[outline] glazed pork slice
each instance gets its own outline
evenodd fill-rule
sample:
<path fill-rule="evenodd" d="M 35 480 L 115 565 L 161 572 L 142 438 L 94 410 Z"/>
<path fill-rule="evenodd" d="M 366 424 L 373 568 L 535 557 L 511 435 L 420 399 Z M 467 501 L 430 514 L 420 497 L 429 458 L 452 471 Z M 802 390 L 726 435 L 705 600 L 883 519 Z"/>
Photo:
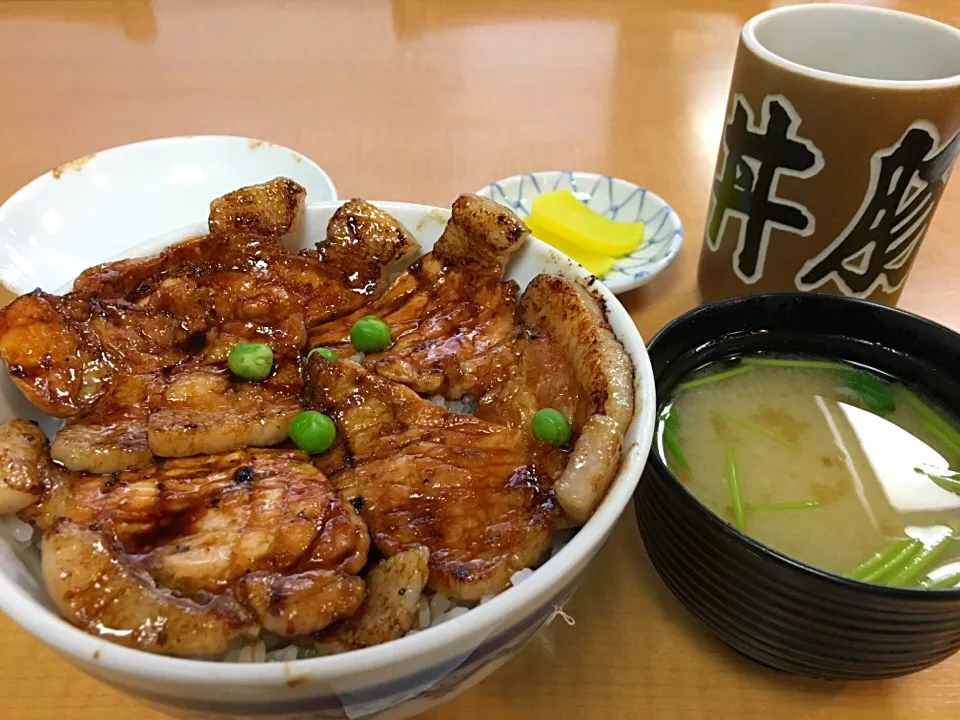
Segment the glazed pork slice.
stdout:
<path fill-rule="evenodd" d="M 393 217 L 361 199 L 352 199 L 341 206 L 329 220 L 324 241 L 316 243 L 315 250 L 304 250 L 298 254 L 278 253 L 271 258 L 261 281 L 279 281 L 292 297 L 296 298 L 308 328 L 353 312 L 383 294 L 387 287 L 390 272 L 413 258 L 419 250 L 419 245 L 410 233 Z"/>
<path fill-rule="evenodd" d="M 174 244 L 156 254 L 113 261 L 94 266 L 83 271 L 73 283 L 74 292 L 106 299 L 131 299 L 138 294 L 142 296 L 144 287 L 152 288 L 166 280 L 219 263 L 240 266 L 256 261 L 258 256 L 281 250 L 280 237 L 294 230 L 300 221 L 305 192 L 302 187 L 286 178 L 278 178 L 270 182 L 237 190 L 212 201 L 208 223 L 211 233 Z"/>
<path fill-rule="evenodd" d="M 294 254 L 285 251 L 280 236 L 296 229 L 302 210 L 305 190 L 285 177 L 261 185 L 243 188 L 211 203 L 210 235 L 185 241 L 151 257 L 108 263 L 86 271 L 75 281 L 75 290 L 61 298 L 38 291 L 19 298 L 0 312 L 0 355 L 28 400 L 41 411 L 61 418 L 78 418 L 54 452 L 73 469 L 108 472 L 146 464 L 146 444 L 158 455 L 184 455 L 159 436 L 178 429 L 177 446 L 193 444 L 196 452 L 216 452 L 248 444 L 271 444 L 287 437 L 275 428 L 290 416 L 288 399 L 296 393 L 263 391 L 259 410 L 250 406 L 258 398 L 257 392 L 244 392 L 242 412 L 228 412 L 225 431 L 203 434 L 202 426 L 189 438 L 190 422 L 166 411 L 154 420 L 157 438 L 145 436 L 144 423 L 156 407 L 148 402 L 158 381 L 144 376 L 178 373 L 183 366 L 224 363 L 231 348 L 241 341 L 267 341 L 278 355 L 298 354 L 306 342 L 306 319 L 316 322 L 352 311 L 384 288 L 389 267 L 410 257 L 419 248 L 408 232 L 387 215 L 359 199 L 344 205 L 331 221 L 327 238 L 317 251 Z M 194 384 L 203 391 L 193 400 L 194 410 L 225 406 L 234 396 L 228 392 L 218 399 L 211 394 L 212 382 Z M 259 432 L 251 422 L 268 418 Z"/>
<path fill-rule="evenodd" d="M 341 495 L 360 510 L 375 544 L 388 558 L 420 544 L 430 549 L 430 588 L 462 600 L 475 600 L 506 588 L 512 574 L 535 563 L 550 545 L 551 531 L 559 515 L 552 492 L 533 463 L 527 432 L 500 426 L 470 416 L 451 413 L 419 397 L 413 390 L 371 373 L 356 363 L 345 361 L 330 362 L 314 356 L 309 366 L 311 405 L 334 418 L 351 464 L 332 478 Z"/>
<path fill-rule="evenodd" d="M 0 516 L 16 513 L 34 504 L 45 492 L 48 483 L 46 458 L 47 448 L 46 437 L 37 425 L 20 419 L 16 419 L 0 426 Z"/>
<path fill-rule="evenodd" d="M 151 407 L 162 390 L 163 373 L 118 376 L 93 406 L 83 413 L 67 420 L 54 437 L 51 448 L 51 457 L 71 470 L 99 473 L 109 473 L 150 465 L 153 455 L 148 445 L 147 430 Z"/>
<path fill-rule="evenodd" d="M 75 283 L 75 290 L 120 298 L 182 317 L 211 317 L 219 321 L 257 322 L 276 326 L 285 318 L 296 314 L 312 325 L 353 311 L 384 291 L 389 269 L 410 259 L 419 250 L 416 241 L 396 220 L 361 199 L 352 200 L 340 207 L 328 225 L 326 237 L 315 249 L 295 254 L 287 251 L 281 239 L 300 225 L 305 189 L 285 177 L 259 185 L 242 188 L 211 202 L 208 236 L 187 240 L 150 257 L 109 263 L 85 271 Z"/>
<path fill-rule="evenodd" d="M 115 539 L 102 532 L 61 517 L 45 534 L 41 549 L 43 576 L 49 595 L 60 612 L 68 621 L 91 634 L 106 637 L 120 644 L 150 652 L 178 656 L 207 656 L 224 652 L 231 641 L 240 636 L 257 637 L 257 627 L 253 615 L 228 595 L 203 603 L 177 597 L 157 587 L 151 577 L 123 553 Z"/>
<path fill-rule="evenodd" d="M 146 294 L 144 287 L 151 288 L 165 280 L 190 273 L 198 275 L 212 267 L 230 267 L 241 270 L 247 269 L 265 256 L 282 251 L 281 237 L 295 230 L 299 225 L 306 195 L 305 188 L 288 178 L 279 177 L 262 184 L 241 188 L 211 201 L 208 221 L 209 235 L 189 239 L 171 246 L 154 255 L 109 262 L 86 269 L 74 282 L 74 291 L 114 299 Z"/>
<path fill-rule="evenodd" d="M 96 525 L 111 532 L 160 583 L 190 596 L 227 589 L 233 582 L 254 572 L 325 570 L 356 574 L 365 564 L 369 540 L 362 520 L 352 507 L 338 497 L 328 479 L 309 463 L 309 458 L 299 451 L 278 449 L 250 449 L 215 455 L 167 460 L 145 469 L 103 476 L 65 471 L 41 456 L 44 490 L 36 502 L 20 514 L 45 531 L 63 516 L 84 525 Z"/>
<path fill-rule="evenodd" d="M 239 380 L 223 365 L 188 368 L 167 376 L 164 388 L 149 416 L 147 426 L 147 440 L 152 454 L 161 457 L 185 457 L 193 455 L 218 453 L 249 446 L 264 447 L 280 444 L 288 438 L 287 427 L 291 418 L 301 410 L 302 361 L 298 352 L 288 350 L 274 353 L 274 370 L 268 378 L 259 382 Z"/>
<path fill-rule="evenodd" d="M 613 333 L 598 300 L 584 287 L 576 282 L 556 275 L 540 274 L 527 285 L 520 303 L 520 319 L 538 340 L 527 339 L 520 349 L 521 361 L 513 367 L 509 381 L 480 400 L 479 415 L 516 427 L 528 427 L 533 414 L 541 407 L 554 407 L 573 420 L 573 444 L 570 456 L 556 480 L 554 491 L 569 520 L 584 523 L 602 499 L 620 464 L 623 440 L 634 413 L 634 367 L 623 346 Z"/>
<path fill-rule="evenodd" d="M 229 350 L 240 341 L 265 341 L 280 350 L 298 354 L 306 338 L 302 315 L 295 313 L 271 319 L 256 316 L 244 321 L 212 323 L 204 313 L 175 315 L 160 309 L 146 307 L 121 299 L 102 299 L 81 293 L 58 296 L 36 291 L 19 297 L 0 311 L 0 357 L 6 363 L 13 381 L 35 407 L 52 416 L 67 418 L 82 414 L 95 405 L 114 383 L 130 376 L 148 374 L 192 363 L 219 363 L 225 361 Z"/>
<path fill-rule="evenodd" d="M 298 350 L 278 348 L 274 372 L 262 382 L 245 381 L 234 377 L 224 365 L 186 364 L 148 374 L 120 376 L 88 411 L 67 421 L 54 438 L 51 450 L 53 458 L 71 470 L 98 473 L 110 473 L 147 466 L 157 457 L 183 457 L 224 452 L 245 447 L 269 447 L 286 441 L 289 420 L 301 410 L 301 360 Z"/>
<path fill-rule="evenodd" d="M 559 346 L 591 400 L 594 412 L 606 416 L 619 432 L 624 432 L 631 421 L 634 409 L 634 368 L 626 350 L 609 325 L 600 302 L 589 290 L 578 282 L 558 275 L 540 274 L 529 283 L 523 294 L 520 305 L 520 317 L 522 321 L 539 332 L 547 334 Z"/>
<path fill-rule="evenodd" d="M 279 242 L 271 239 L 265 245 L 261 238 L 233 238 L 212 261 L 193 264 L 174 265 L 140 283 L 127 297 L 139 305 L 181 317 L 208 318 L 214 328 L 226 323 L 253 323 L 274 328 L 281 326 L 286 318 L 297 317 L 303 322 L 318 322 L 350 311 L 366 302 L 367 298 L 356 293 L 339 281 L 335 268 L 325 266 L 312 254 L 297 255 L 284 251 Z M 220 239 L 211 237 L 209 242 L 220 243 Z"/>
<path fill-rule="evenodd" d="M 518 323 L 519 327 L 509 355 L 504 354 L 498 382 L 478 399 L 475 416 L 482 419 L 530 433 L 534 463 L 550 479 L 551 485 L 559 479 L 566 469 L 571 450 L 592 411 L 590 398 L 579 381 L 573 365 L 564 354 L 562 346 L 547 333 L 524 323 Z M 570 422 L 573 440 L 568 444 L 560 446 L 537 439 L 530 431 L 532 419 L 538 410 L 549 407 L 558 411 Z"/>
<path fill-rule="evenodd" d="M 325 653 L 338 652 L 377 645 L 402 637 L 412 628 L 417 617 L 420 599 L 429 577 L 429 550 L 423 546 L 415 546 L 382 561 L 368 571 L 364 578 L 367 590 L 363 605 L 353 616 L 332 626 L 318 635 L 317 642 L 318 648 Z"/>
<path fill-rule="evenodd" d="M 19 420 L 0 426 L 0 505 L 43 529 L 43 572 L 52 598 L 68 620 L 88 631 L 148 651 L 179 655 L 219 654 L 237 634 L 255 638 L 261 628 L 287 635 L 312 633 L 353 615 L 364 602 L 364 581 L 356 575 L 366 563 L 370 539 L 362 519 L 301 452 L 289 450 L 244 450 L 218 455 L 165 461 L 145 469 L 104 476 L 70 472 L 50 461 L 40 429 Z"/>
<path fill-rule="evenodd" d="M 6 364 L 15 383 L 33 405 L 45 413 L 59 417 L 68 417 L 78 414 L 97 400 L 115 376 L 127 373 L 144 373 L 175 364 L 186 357 L 192 335 L 203 332 L 203 326 L 171 315 L 151 311 L 122 300 L 101 300 L 74 294 L 55 296 L 38 290 L 18 298 L 0 311 L 0 356 Z"/>
<path fill-rule="evenodd" d="M 257 185 L 248 186 L 231 192 L 211 202 L 208 223 L 210 235 L 230 236 L 250 234 L 271 237 L 281 237 L 295 230 L 300 221 L 306 196 L 306 189 L 289 178 L 277 177 L 270 181 Z"/>
<path fill-rule="evenodd" d="M 355 321 L 365 315 L 376 315 L 390 326 L 393 343 L 386 351 L 367 355 L 363 363 L 379 375 L 404 384 L 421 393 L 437 393 L 455 399 L 467 394 L 478 394 L 498 381 L 503 364 L 509 363 L 516 331 L 515 322 L 518 288 L 515 283 L 501 281 L 506 258 L 520 247 L 530 232 L 510 210 L 490 200 L 471 195 L 461 195 L 454 204 L 449 222 L 432 251 L 399 276 L 383 296 L 352 314 L 310 330 L 310 345 L 332 347 L 344 356 L 352 355 L 348 335 Z"/>
<path fill-rule="evenodd" d="M 73 470 L 106 473 L 146 466 L 154 456 L 175 456 L 221 452 L 250 445 L 267 446 L 285 441 L 287 421 L 297 412 L 300 389 L 299 354 L 306 341 L 304 316 L 325 318 L 354 309 L 384 285 L 387 268 L 416 252 L 416 242 L 396 221 L 360 200 L 346 204 L 330 223 L 330 234 L 320 251 L 295 255 L 284 250 L 280 237 L 297 228 L 306 192 L 290 180 L 280 178 L 262 185 L 242 188 L 211 203 L 210 236 L 186 241 L 151 257 L 109 263 L 86 271 L 75 283 L 76 291 L 60 297 L 38 292 L 20 298 L 0 313 L 0 353 L 27 399 L 46 413 L 70 419 L 53 444 L 53 456 Z M 237 343 L 253 341 L 269 343 L 277 359 L 276 372 L 264 383 L 236 383 L 224 369 L 228 353 Z M 361 286 L 351 285 L 349 279 L 366 278 Z"/>
<path fill-rule="evenodd" d="M 305 260 L 285 251 L 280 238 L 248 234 L 229 236 L 210 235 L 191 239 L 165 249 L 155 256 L 112 262 L 86 270 L 74 282 L 74 293 L 105 299 L 124 299 L 148 310 L 166 313 L 176 317 L 204 320 L 209 328 L 225 321 L 255 323 L 277 328 L 288 315 L 302 316 L 304 299 L 317 284 L 319 296 L 333 292 L 329 302 L 338 302 L 348 294 L 327 281 L 328 288 L 320 287 L 326 279 L 325 274 Z M 296 274 L 280 272 L 288 260 L 301 265 Z"/>
<path fill-rule="evenodd" d="M 359 295 L 374 298 L 382 294 L 387 286 L 388 271 L 411 260 L 419 250 L 419 245 L 407 229 L 393 217 L 365 200 L 354 198 L 343 204 L 334 214 L 328 224 L 325 241 L 316 245 L 317 254 L 324 265 L 334 269 L 343 285 Z"/>
<path fill-rule="evenodd" d="M 278 320 L 278 329 L 247 323 L 223 323 L 209 331 L 197 330 L 197 324 L 120 300 L 102 301 L 73 295 L 64 298 L 37 292 L 20 298 L 0 314 L 0 352 L 15 382 L 35 407 L 67 420 L 53 444 L 53 456 L 72 470 L 105 473 L 146 466 L 154 456 L 173 457 L 226 451 L 247 446 L 271 446 L 287 440 L 287 423 L 299 410 L 302 379 L 300 349 L 305 334 L 299 314 Z M 245 341 L 267 342 L 274 350 L 274 372 L 263 382 L 243 381 L 231 375 L 225 365 L 230 348 Z"/>

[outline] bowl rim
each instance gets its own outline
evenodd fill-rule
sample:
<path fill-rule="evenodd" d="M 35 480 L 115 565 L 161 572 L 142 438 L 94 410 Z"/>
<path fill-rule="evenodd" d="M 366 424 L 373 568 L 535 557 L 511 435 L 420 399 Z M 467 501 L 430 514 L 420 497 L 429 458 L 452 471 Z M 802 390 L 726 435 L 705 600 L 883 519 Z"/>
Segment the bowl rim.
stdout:
<path fill-rule="evenodd" d="M 524 617 L 568 580 L 573 572 L 598 550 L 631 500 L 646 461 L 653 438 L 656 403 L 652 368 L 641 333 L 614 294 L 600 283 L 591 283 L 606 304 L 606 316 L 620 315 L 627 333 L 617 333 L 634 364 L 635 408 L 630 428 L 639 423 L 639 440 L 623 449 L 624 459 L 601 504 L 567 544 L 525 580 L 454 620 L 384 644 L 335 655 L 286 662 L 232 663 L 165 656 L 122 646 L 92 635 L 68 623 L 57 612 L 41 605 L 4 573 L 0 573 L 0 610 L 33 636 L 82 665 L 90 666 L 92 657 L 95 666 L 120 676 L 136 677 L 138 684 L 154 682 L 165 688 L 174 683 L 186 688 L 241 685 L 257 688 L 288 686 L 292 672 L 309 679 L 308 688 L 318 681 L 339 680 L 392 667 L 403 667 L 403 663 L 444 647 L 455 647 L 460 639 L 510 626 L 510 616 Z M 181 227 L 131 248 L 121 256 L 130 257 L 156 251 L 174 242 L 207 233 L 206 221 Z M 371 200 L 372 204 L 391 214 L 402 211 L 416 212 L 425 217 L 450 214 L 450 209 L 413 203 Z M 586 283 L 592 275 L 533 237 L 526 240 L 573 267 L 571 271 Z M 303 212 L 339 208 L 346 200 L 332 200 L 308 204 Z"/>
<path fill-rule="evenodd" d="M 37 175 L 0 202 L 0 212 L 6 206 L 15 205 L 17 200 L 32 193 L 39 184 L 55 178 L 50 177 L 55 171 L 78 161 L 95 159 L 133 150 L 137 147 L 170 145 L 213 141 L 231 143 L 261 143 L 282 150 L 288 151 L 313 168 L 328 187 L 333 199 L 325 202 L 335 202 L 338 198 L 337 189 L 330 175 L 315 161 L 303 153 L 281 144 L 253 137 L 229 134 L 192 134 L 188 135 L 176 135 L 148 138 L 92 151 L 86 155 L 66 161 Z M 152 241 L 147 239 L 143 244 Z"/>
<path fill-rule="evenodd" d="M 688 504 L 695 506 L 697 514 L 724 537 L 742 545 L 754 554 L 775 562 L 784 568 L 806 574 L 833 585 L 858 592 L 868 592 L 891 599 L 915 600 L 922 597 L 928 601 L 953 602 L 960 597 L 960 587 L 931 589 L 888 586 L 842 576 L 793 558 L 762 543 L 738 529 L 707 507 L 681 482 L 662 459 L 658 450 L 655 433 L 654 440 L 647 458 L 646 468 L 668 479 Z M 652 354 L 663 337 L 697 318 L 751 302 L 772 302 L 777 300 L 798 299 L 802 302 L 818 302 L 860 306 L 914 323 L 928 331 L 945 332 L 955 335 L 960 342 L 960 334 L 943 325 L 908 311 L 862 299 L 844 296 L 802 292 L 769 292 L 725 298 L 698 306 L 673 319 L 658 330 L 647 343 L 648 352 Z M 669 396 L 654 375 L 658 418 L 661 399 Z"/>
<path fill-rule="evenodd" d="M 757 36 L 757 32 L 764 24 L 781 16 L 800 16 L 808 14 L 832 15 L 836 18 L 846 13 L 863 17 L 868 15 L 885 17 L 928 29 L 954 35 L 953 41 L 960 39 L 960 30 L 951 25 L 920 14 L 894 8 L 859 4 L 851 2 L 811 3 L 772 7 L 750 18 L 742 28 L 740 36 L 745 47 L 763 62 L 769 63 L 789 73 L 836 85 L 874 90 L 919 90 L 952 88 L 960 83 L 960 73 L 927 79 L 894 79 L 863 77 L 836 71 L 820 69 L 788 58 L 766 46 Z"/>

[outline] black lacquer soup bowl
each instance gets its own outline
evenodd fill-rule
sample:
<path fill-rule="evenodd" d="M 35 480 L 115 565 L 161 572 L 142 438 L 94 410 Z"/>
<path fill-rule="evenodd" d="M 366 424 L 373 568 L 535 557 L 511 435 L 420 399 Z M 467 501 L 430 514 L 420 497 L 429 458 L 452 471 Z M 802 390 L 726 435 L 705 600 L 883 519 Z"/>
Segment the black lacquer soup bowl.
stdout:
<path fill-rule="evenodd" d="M 733 648 L 762 664 L 795 674 L 832 679 L 878 679 L 904 675 L 938 663 L 960 649 L 960 589 L 934 590 L 900 588 L 860 582 L 826 572 L 789 558 L 753 540 L 707 509 L 677 480 L 654 450 L 650 455 L 634 499 L 637 520 L 648 555 L 661 578 L 682 604 Z M 814 354 L 863 364 L 922 388 L 948 410 L 960 415 L 960 334 L 907 312 L 859 300 L 818 294 L 790 293 L 747 296 L 701 306 L 668 324 L 648 344 L 659 399 L 667 397 L 686 374 L 705 363 L 742 353 Z"/>

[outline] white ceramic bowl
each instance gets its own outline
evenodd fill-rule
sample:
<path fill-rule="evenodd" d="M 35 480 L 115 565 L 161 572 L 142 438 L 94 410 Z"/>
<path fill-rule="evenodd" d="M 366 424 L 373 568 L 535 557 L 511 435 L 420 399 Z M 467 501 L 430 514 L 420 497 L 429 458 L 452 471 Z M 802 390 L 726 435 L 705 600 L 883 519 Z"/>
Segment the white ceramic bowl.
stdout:
<path fill-rule="evenodd" d="M 683 240 L 683 228 L 678 214 L 658 195 L 634 183 L 620 178 L 584 172 L 562 171 L 541 171 L 509 177 L 490 184 L 479 190 L 478 194 L 495 200 L 509 207 L 522 217 L 530 216 L 531 202 L 542 193 L 557 190 L 570 190 L 594 211 L 611 219 L 626 222 L 642 221 L 645 225 L 645 236 L 643 241 L 632 253 L 615 261 L 609 273 L 600 280 L 616 295 L 644 285 L 670 265 L 679 253 Z"/>
<path fill-rule="evenodd" d="M 31 565 L 14 554 L 9 532 L 0 541 L 0 611 L 86 672 L 119 689 L 175 715 L 193 718 L 357 718 L 383 712 L 382 717 L 402 718 L 417 714 L 485 678 L 513 655 L 560 610 L 573 593 L 583 570 L 602 546 L 631 497 L 650 449 L 655 420 L 654 382 L 644 343 L 629 315 L 611 293 L 576 264 L 539 241 L 530 240 L 512 260 L 506 274 L 523 286 L 539 272 L 558 273 L 586 284 L 605 302 L 610 323 L 627 349 L 635 366 L 637 410 L 627 434 L 621 468 L 600 507 L 574 538 L 525 581 L 462 616 L 400 640 L 340 655 L 285 663 L 229 664 L 169 658 L 129 649 L 92 636 L 69 625 L 52 609 Z M 413 204 L 380 202 L 376 205 L 397 217 L 415 236 L 427 252 L 442 232 L 450 211 Z M 327 222 L 340 202 L 308 205 L 300 232 L 290 238 L 290 249 L 306 248 L 324 235 Z M 172 242 L 205 232 L 202 222 L 182 229 L 125 253 L 126 257 L 153 252 Z M 8 420 L 23 401 L 4 373 L 0 396 L 0 420 Z"/>
<path fill-rule="evenodd" d="M 161 138 L 112 148 L 62 165 L 27 184 L 0 206 L 0 282 L 13 292 L 27 292 L 38 287 L 50 292 L 70 281 L 87 267 L 169 231 L 207 218 L 210 200 L 236 188 L 286 175 L 305 186 L 311 201 L 336 200 L 336 190 L 328 175 L 313 161 L 285 147 L 246 137 L 198 136 Z"/>

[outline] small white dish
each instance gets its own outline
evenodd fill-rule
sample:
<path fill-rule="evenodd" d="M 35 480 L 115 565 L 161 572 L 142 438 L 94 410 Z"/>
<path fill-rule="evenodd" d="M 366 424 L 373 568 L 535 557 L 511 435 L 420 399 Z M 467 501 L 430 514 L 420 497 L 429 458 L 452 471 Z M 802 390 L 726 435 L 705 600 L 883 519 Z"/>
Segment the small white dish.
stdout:
<path fill-rule="evenodd" d="M 570 190 L 589 207 L 598 213 L 614 220 L 629 222 L 642 221 L 645 225 L 645 237 L 640 246 L 630 254 L 616 260 L 611 270 L 601 281 L 612 293 L 619 294 L 644 285 L 671 263 L 679 253 L 683 240 L 683 230 L 679 216 L 664 200 L 652 192 L 631 182 L 619 178 L 584 172 L 560 171 L 542 171 L 513 176 L 497 181 L 479 190 L 477 194 L 491 198 L 509 207 L 522 217 L 529 217 L 531 201 L 542 193 L 564 189 Z"/>
<path fill-rule="evenodd" d="M 82 270 L 149 239 L 207 217 L 211 199 L 242 186 L 266 181 L 278 176 L 287 176 L 306 187 L 310 203 L 337 199 L 336 188 L 326 172 L 310 159 L 285 147 L 252 138 L 200 135 L 157 139 L 111 148 L 60 166 L 29 182 L 0 206 L 0 282 L 14 293 L 28 292 L 38 287 L 50 292 L 71 281 Z"/>

